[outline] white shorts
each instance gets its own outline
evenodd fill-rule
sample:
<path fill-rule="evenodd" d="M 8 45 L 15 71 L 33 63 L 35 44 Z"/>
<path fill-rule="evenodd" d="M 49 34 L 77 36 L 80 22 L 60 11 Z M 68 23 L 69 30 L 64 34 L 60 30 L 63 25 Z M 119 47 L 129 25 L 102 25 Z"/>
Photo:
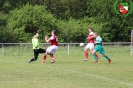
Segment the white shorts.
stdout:
<path fill-rule="evenodd" d="M 49 47 L 48 47 L 46 51 L 50 54 L 54 54 L 58 49 L 58 46 L 51 46 Z"/>
<path fill-rule="evenodd" d="M 88 43 L 85 48 L 90 49 L 94 49 L 94 43 Z"/>

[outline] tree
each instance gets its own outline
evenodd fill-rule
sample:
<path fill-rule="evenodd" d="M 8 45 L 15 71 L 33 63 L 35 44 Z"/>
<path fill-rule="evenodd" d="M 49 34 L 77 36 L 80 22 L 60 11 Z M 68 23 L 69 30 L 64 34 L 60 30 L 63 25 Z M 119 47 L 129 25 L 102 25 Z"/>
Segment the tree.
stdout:
<path fill-rule="evenodd" d="M 28 4 L 22 6 L 22 8 L 13 10 L 13 12 L 12 10 L 8 16 L 7 23 L 7 27 L 9 30 L 13 30 L 15 32 L 15 36 L 19 39 L 16 40 L 26 42 L 28 41 L 26 40 L 31 41 L 32 36 L 35 34 L 36 30 L 40 29 L 41 30 L 43 34 L 41 34 L 41 40 L 42 38 L 41 42 L 44 38 L 44 33 L 46 34 L 50 32 L 52 29 L 53 28 L 57 27 L 55 26 L 54 26 L 56 22 L 54 21 L 56 21 L 52 14 L 49 13 L 45 8 L 45 6 L 41 6 L 37 5 L 33 6 L 32 5 L 28 3 Z"/>

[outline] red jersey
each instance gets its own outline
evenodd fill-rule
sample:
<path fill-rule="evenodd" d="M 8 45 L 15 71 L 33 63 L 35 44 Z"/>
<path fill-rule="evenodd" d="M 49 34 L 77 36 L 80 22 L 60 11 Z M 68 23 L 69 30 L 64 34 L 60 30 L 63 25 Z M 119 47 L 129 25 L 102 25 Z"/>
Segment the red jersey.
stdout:
<path fill-rule="evenodd" d="M 49 41 L 51 44 L 51 46 L 56 45 L 54 46 L 58 46 L 58 40 L 57 36 L 53 35 L 55 36 L 51 36 L 49 40 Z"/>
<path fill-rule="evenodd" d="M 88 43 L 94 43 L 94 37 L 90 39 L 88 39 Z M 90 32 L 88 36 L 88 38 L 93 36 L 94 35 L 93 32 Z"/>

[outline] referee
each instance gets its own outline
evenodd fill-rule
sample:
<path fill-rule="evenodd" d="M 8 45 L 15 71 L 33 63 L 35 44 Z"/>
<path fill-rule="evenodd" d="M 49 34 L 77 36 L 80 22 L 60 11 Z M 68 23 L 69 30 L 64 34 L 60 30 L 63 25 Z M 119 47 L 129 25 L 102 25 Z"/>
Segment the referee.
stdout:
<path fill-rule="evenodd" d="M 47 51 L 45 49 L 41 49 L 40 46 L 38 39 L 38 33 L 35 35 L 34 36 L 32 40 L 32 43 L 33 47 L 34 57 L 27 62 L 31 63 L 32 61 L 36 61 L 38 58 L 39 53 L 45 53 Z"/>

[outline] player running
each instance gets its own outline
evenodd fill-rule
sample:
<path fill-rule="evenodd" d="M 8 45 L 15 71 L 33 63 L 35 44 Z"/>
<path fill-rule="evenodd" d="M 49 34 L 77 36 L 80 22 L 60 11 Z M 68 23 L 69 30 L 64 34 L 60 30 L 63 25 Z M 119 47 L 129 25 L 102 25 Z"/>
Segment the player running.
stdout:
<path fill-rule="evenodd" d="M 45 41 L 48 42 L 52 43 L 51 44 L 51 46 L 47 48 L 46 53 L 44 55 L 42 62 L 42 64 L 44 64 L 47 56 L 49 54 L 51 58 L 52 61 L 50 62 L 52 63 L 56 62 L 55 61 L 54 55 L 53 55 L 58 49 L 58 39 L 56 35 L 56 31 L 54 30 L 52 30 L 51 35 L 52 35 L 49 39 L 46 35 L 45 37 Z"/>
<path fill-rule="evenodd" d="M 34 57 L 27 62 L 31 63 L 32 61 L 36 61 L 38 58 L 39 53 L 45 53 L 47 51 L 45 49 L 41 49 L 40 46 L 38 39 L 38 36 L 36 35 L 35 34 L 32 40 L 32 43 L 33 47 Z"/>
<path fill-rule="evenodd" d="M 88 49 L 90 49 L 91 54 L 94 48 L 94 34 L 92 30 L 92 28 L 90 28 L 88 29 L 89 33 L 88 37 L 85 39 L 88 40 L 88 43 L 84 49 L 85 58 L 84 61 L 88 61 L 89 57 L 88 59 Z M 96 53 L 95 54 L 97 58 L 100 58 Z"/>
<path fill-rule="evenodd" d="M 96 38 L 96 42 L 94 43 L 96 43 L 96 47 L 95 48 L 92 52 L 92 54 L 95 60 L 94 59 L 94 63 L 98 62 L 98 59 L 95 54 L 98 50 L 99 51 L 101 55 L 102 54 L 107 60 L 108 58 L 108 63 L 111 63 L 112 60 L 106 55 L 105 54 L 102 44 L 102 39 L 99 35 L 98 37 L 98 33 L 94 33 L 94 37 Z"/>

